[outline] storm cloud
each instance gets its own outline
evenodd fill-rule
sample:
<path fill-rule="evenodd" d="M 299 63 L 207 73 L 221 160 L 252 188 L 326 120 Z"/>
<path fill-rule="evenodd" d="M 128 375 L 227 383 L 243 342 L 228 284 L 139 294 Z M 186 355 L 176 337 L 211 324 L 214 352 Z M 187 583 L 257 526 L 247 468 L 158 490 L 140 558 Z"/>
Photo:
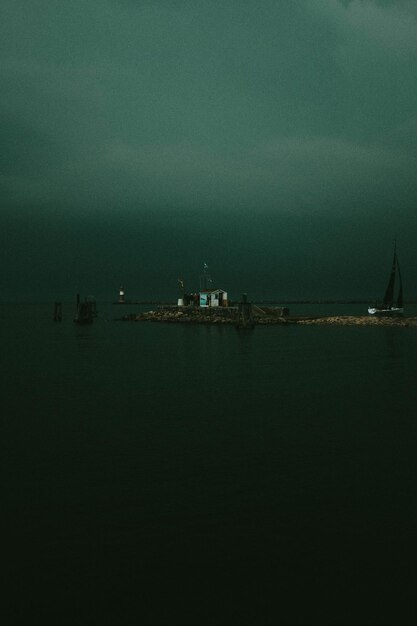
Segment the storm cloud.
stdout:
<path fill-rule="evenodd" d="M 86 283 L 102 297 L 110 297 L 120 282 L 129 281 L 136 297 L 171 297 L 179 274 L 195 277 L 206 260 L 230 292 L 246 289 L 256 297 L 348 297 L 374 295 L 382 262 L 389 262 L 392 240 L 397 235 L 410 297 L 417 295 L 411 279 L 417 268 L 413 233 L 417 191 L 416 110 L 417 10 L 414 2 L 365 0 L 209 1 L 40 0 L 36 3 L 4 0 L 0 9 L 1 221 L 3 237 L 3 296 L 52 297 L 58 292 L 69 294 Z"/>

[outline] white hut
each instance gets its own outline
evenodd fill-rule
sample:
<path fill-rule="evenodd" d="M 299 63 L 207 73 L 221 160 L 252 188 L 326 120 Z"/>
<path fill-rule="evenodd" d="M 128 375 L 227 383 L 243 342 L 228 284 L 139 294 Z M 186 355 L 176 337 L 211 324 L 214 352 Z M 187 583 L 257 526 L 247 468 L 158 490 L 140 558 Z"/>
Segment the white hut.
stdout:
<path fill-rule="evenodd" d="M 200 297 L 199 299 L 200 307 L 228 307 L 228 299 L 227 292 L 221 289 L 212 289 L 210 290 L 205 290 L 200 292 Z"/>

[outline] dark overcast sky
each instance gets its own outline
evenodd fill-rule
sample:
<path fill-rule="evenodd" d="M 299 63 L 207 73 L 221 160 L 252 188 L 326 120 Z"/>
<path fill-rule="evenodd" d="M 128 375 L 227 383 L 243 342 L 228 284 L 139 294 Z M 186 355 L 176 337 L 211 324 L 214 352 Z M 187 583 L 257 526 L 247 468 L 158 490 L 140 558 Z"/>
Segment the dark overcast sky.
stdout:
<path fill-rule="evenodd" d="M 417 298 L 417 3 L 413 0 L 9 0 L 2 0 L 0 11 L 1 210 L 0 223 L 2 238 L 1 300 L 67 298 L 79 291 L 112 300 L 122 282 L 129 296 L 137 298 L 176 298 L 178 276 L 184 277 L 187 289 L 197 289 L 201 265 L 207 261 L 216 283 L 236 297 L 245 289 L 253 298 L 382 297 L 390 265 L 393 239 L 397 236 L 407 298 Z"/>

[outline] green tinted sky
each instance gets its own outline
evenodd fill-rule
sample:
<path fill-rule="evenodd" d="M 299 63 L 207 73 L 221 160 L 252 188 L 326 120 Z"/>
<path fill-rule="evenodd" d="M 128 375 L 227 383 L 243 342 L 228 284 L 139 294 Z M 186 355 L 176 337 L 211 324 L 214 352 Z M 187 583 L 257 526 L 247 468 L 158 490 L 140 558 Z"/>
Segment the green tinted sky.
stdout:
<path fill-rule="evenodd" d="M 413 0 L 78 0 L 3 0 L 0 8 L 1 162 L 2 299 L 70 297 L 79 290 L 112 300 L 121 282 L 133 297 L 175 297 L 177 277 L 183 276 L 189 289 L 197 288 L 199 270 L 206 260 L 218 284 L 236 296 L 245 289 L 255 298 L 382 296 L 390 263 L 393 237 L 397 235 L 408 297 L 417 297 L 416 209 L 417 187 L 417 3 Z"/>

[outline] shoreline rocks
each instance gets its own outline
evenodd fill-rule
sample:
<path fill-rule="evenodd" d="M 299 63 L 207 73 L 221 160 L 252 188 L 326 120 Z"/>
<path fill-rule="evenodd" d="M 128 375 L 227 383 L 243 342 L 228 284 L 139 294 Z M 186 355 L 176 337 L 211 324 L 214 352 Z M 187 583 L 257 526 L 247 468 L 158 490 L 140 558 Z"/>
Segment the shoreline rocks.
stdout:
<path fill-rule="evenodd" d="M 415 327 L 417 327 L 417 317 L 375 317 L 366 315 L 362 316 L 278 316 L 269 315 L 255 316 L 255 324 L 260 325 L 300 325 L 365 326 Z M 136 314 L 133 313 L 118 319 L 122 321 L 155 322 L 174 323 L 232 325 L 236 324 L 236 312 L 232 310 L 223 311 L 214 309 L 199 309 L 182 311 L 175 307 L 171 310 L 164 309 L 154 310 Z"/>
<path fill-rule="evenodd" d="M 353 326 L 379 326 L 402 327 L 417 327 L 417 317 L 411 317 L 407 318 L 401 317 L 384 317 L 362 316 L 331 316 L 327 317 L 322 317 L 314 319 L 304 319 L 296 321 L 295 323 L 303 325 L 330 325 Z"/>

